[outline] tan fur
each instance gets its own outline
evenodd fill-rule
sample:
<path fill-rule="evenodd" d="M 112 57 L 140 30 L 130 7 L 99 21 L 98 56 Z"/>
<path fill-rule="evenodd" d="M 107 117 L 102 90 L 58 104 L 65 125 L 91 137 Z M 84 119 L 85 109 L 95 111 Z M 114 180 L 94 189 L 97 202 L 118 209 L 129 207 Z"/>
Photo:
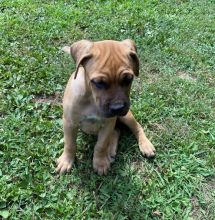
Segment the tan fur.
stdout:
<path fill-rule="evenodd" d="M 86 133 L 98 135 L 98 139 L 94 149 L 93 164 L 94 170 L 100 175 L 106 174 L 109 169 L 113 158 L 116 154 L 119 136 L 119 132 L 115 128 L 117 118 L 123 123 L 128 126 L 137 138 L 141 152 L 149 157 L 154 156 L 155 149 L 149 140 L 147 139 L 141 126 L 134 118 L 129 108 L 129 103 L 130 85 L 122 86 L 123 81 L 127 77 L 137 76 L 139 71 L 139 61 L 136 52 L 136 47 L 133 41 L 129 40 L 125 40 L 120 42 L 108 40 L 108 41 L 91 42 L 86 40 L 75 42 L 71 47 L 67 46 L 63 48 L 64 51 L 71 54 L 76 63 L 76 70 L 71 76 L 65 90 L 63 101 L 63 110 L 64 138 L 65 142 L 64 147 L 64 151 L 57 161 L 58 165 L 56 171 L 60 173 L 67 172 L 71 170 L 74 161 L 76 148 L 76 140 L 79 127 Z M 111 115 L 110 110 L 111 106 L 116 106 L 120 103 L 126 103 L 124 110 L 116 115 Z M 105 82 L 108 87 L 107 89 L 98 89 L 92 82 L 92 80 Z"/>

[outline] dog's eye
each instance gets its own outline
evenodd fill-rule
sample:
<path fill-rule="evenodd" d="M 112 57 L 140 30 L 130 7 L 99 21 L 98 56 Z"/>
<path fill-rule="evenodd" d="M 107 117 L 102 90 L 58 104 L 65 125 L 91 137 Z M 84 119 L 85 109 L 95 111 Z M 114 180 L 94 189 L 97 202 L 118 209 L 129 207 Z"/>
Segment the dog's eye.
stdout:
<path fill-rule="evenodd" d="M 91 82 L 96 88 L 101 89 L 107 89 L 108 88 L 108 84 L 106 82 L 102 81 L 91 80 Z"/>
<path fill-rule="evenodd" d="M 122 80 L 121 83 L 122 86 L 128 86 L 132 83 L 133 79 L 133 75 L 129 74 L 125 74 L 125 75 Z"/>

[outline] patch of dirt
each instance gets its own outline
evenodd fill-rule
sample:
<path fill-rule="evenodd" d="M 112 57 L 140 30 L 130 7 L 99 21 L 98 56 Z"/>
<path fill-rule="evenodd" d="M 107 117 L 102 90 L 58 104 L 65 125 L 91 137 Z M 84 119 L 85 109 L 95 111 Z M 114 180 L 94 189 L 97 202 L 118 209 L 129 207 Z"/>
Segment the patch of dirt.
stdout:
<path fill-rule="evenodd" d="M 196 77 L 191 76 L 188 74 L 182 71 L 178 71 L 177 73 L 178 77 L 184 80 L 191 81 L 196 81 Z"/>
<path fill-rule="evenodd" d="M 146 81 L 148 84 L 152 84 L 157 82 L 161 76 L 159 75 L 160 73 L 158 69 L 153 69 L 149 68 L 148 70 L 144 70 L 147 72 L 144 73 L 145 79 L 146 77 Z"/>
<path fill-rule="evenodd" d="M 150 73 L 146 75 L 145 78 L 147 84 L 152 84 L 156 83 L 159 79 L 159 78 L 158 74 L 157 74 Z"/>
<path fill-rule="evenodd" d="M 215 180 L 214 182 L 212 181 L 208 182 L 208 183 L 203 185 L 202 190 L 202 191 L 204 195 L 205 202 L 207 202 L 207 203 L 211 201 L 211 199 L 214 199 L 212 195 L 213 192 L 215 192 Z"/>
<path fill-rule="evenodd" d="M 167 128 L 163 125 L 158 123 L 154 123 L 149 126 L 156 130 L 161 130 L 159 131 L 163 130 L 161 131 L 167 131 Z"/>
<path fill-rule="evenodd" d="M 191 213 L 191 217 L 196 220 L 206 220 L 204 219 L 212 220 L 214 216 L 215 212 L 215 181 L 210 181 L 206 183 L 205 183 L 201 186 L 200 193 L 200 198 L 198 198 L 194 195 L 191 199 L 191 204 L 192 202 L 193 209 Z M 200 202 L 201 200 L 201 204 Z"/>
<path fill-rule="evenodd" d="M 186 121 L 182 120 L 169 117 L 168 117 L 164 119 L 166 120 L 165 121 L 164 125 L 161 126 L 166 129 L 164 130 L 168 132 L 168 133 L 174 135 L 172 134 L 176 133 L 182 137 L 183 138 L 187 138 L 189 136 L 189 132 L 191 132 L 191 128 L 190 127 L 187 123 Z M 158 131 L 158 128 L 157 129 Z"/>
<path fill-rule="evenodd" d="M 200 206 L 198 200 L 199 199 L 195 196 L 194 195 L 191 199 L 191 201 L 193 208 L 191 215 L 192 218 L 194 219 L 198 219 L 202 214 L 200 210 Z"/>
<path fill-rule="evenodd" d="M 159 70 L 155 69 L 151 69 L 150 67 L 144 66 L 144 68 L 141 68 L 140 73 L 142 74 L 136 78 L 135 79 L 133 83 L 132 90 L 133 91 L 137 92 L 139 94 L 141 92 L 143 92 L 143 85 L 146 84 L 152 84 L 156 83 L 159 79 Z"/>
<path fill-rule="evenodd" d="M 143 162 L 141 161 L 133 161 L 135 162 L 131 162 L 131 167 L 136 170 L 139 171 L 140 169 L 142 173 L 145 169 L 145 166 Z"/>
<path fill-rule="evenodd" d="M 61 94 L 56 92 L 55 94 L 49 96 L 43 95 L 34 96 L 36 97 L 32 99 L 33 102 L 40 103 L 46 103 L 54 105 L 62 105 L 62 99 Z"/>

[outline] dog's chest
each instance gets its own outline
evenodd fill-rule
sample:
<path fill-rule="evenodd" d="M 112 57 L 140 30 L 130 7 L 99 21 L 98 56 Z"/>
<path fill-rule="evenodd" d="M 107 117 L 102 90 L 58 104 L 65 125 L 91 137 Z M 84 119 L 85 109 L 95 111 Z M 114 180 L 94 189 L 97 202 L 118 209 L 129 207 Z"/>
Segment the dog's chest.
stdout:
<path fill-rule="evenodd" d="M 81 106 L 83 107 L 81 115 L 79 121 L 81 130 L 88 134 L 98 134 L 99 130 L 103 127 L 105 119 L 97 112 L 97 108 L 93 105 L 88 103 L 86 103 L 86 105 Z"/>
<path fill-rule="evenodd" d="M 103 127 L 104 121 L 103 119 L 96 114 L 91 114 L 87 115 L 83 115 L 80 122 L 80 126 L 83 131 L 88 134 L 98 134 L 99 130 Z"/>

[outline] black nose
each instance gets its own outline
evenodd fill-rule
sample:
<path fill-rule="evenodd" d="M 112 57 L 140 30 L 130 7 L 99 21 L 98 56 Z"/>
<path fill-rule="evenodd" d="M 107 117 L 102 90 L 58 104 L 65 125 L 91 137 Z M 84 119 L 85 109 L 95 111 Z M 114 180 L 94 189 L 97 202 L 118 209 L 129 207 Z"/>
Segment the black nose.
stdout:
<path fill-rule="evenodd" d="M 120 115 L 122 113 L 126 106 L 126 103 L 121 102 L 119 103 L 114 103 L 109 105 L 109 109 L 112 114 L 115 115 Z"/>

